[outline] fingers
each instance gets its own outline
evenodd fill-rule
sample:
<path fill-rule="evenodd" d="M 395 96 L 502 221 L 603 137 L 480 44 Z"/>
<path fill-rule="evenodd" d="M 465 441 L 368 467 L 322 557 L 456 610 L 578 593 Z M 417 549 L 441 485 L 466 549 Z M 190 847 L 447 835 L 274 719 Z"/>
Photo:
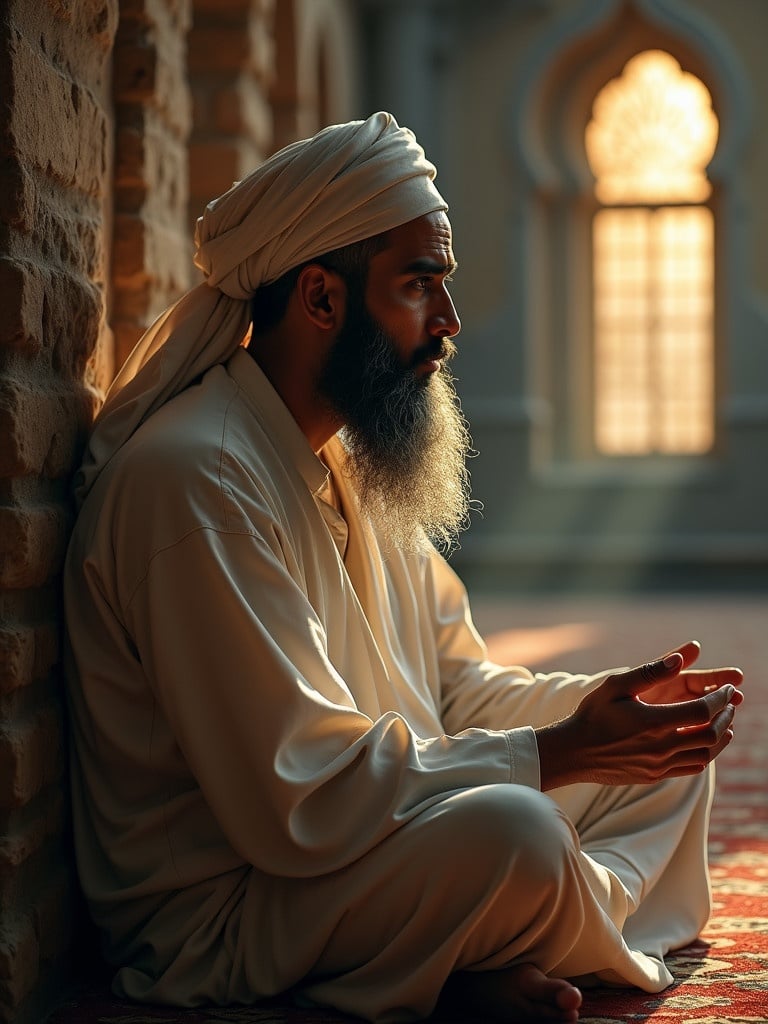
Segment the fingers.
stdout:
<path fill-rule="evenodd" d="M 688 774 L 702 770 L 721 753 L 730 744 L 734 734 L 731 727 L 735 713 L 735 706 L 729 703 L 703 728 L 683 730 L 678 733 L 679 744 L 673 760 L 673 769 L 666 774 Z"/>
<path fill-rule="evenodd" d="M 742 703 L 743 695 L 738 688 L 743 678 L 741 671 L 734 668 L 692 670 L 686 667 L 694 663 L 699 653 L 699 643 L 690 641 L 656 661 L 611 675 L 600 686 L 586 694 L 573 716 L 578 726 L 575 734 L 587 755 L 583 762 L 588 780 L 617 784 L 629 781 L 652 782 L 669 777 L 699 773 L 724 750 L 733 737 L 732 726 L 736 707 Z"/>
<path fill-rule="evenodd" d="M 668 652 L 670 654 L 675 653 L 679 653 L 683 659 L 683 668 L 686 669 L 696 662 L 701 652 L 701 646 L 698 641 L 692 640 L 685 643 L 672 651 Z"/>
<path fill-rule="evenodd" d="M 730 684 L 701 697 L 678 704 L 643 705 L 643 726 L 647 734 L 656 736 L 660 749 L 665 747 L 678 758 L 696 751 L 697 756 L 692 763 L 698 763 L 702 767 L 721 752 L 732 737 L 731 725 L 740 693 Z"/>
<path fill-rule="evenodd" d="M 699 698 L 676 705 L 663 705 L 658 707 L 659 712 L 668 710 L 678 719 L 677 730 L 695 730 L 707 727 L 722 713 L 727 711 L 732 719 L 737 701 L 737 695 L 741 696 L 739 692 L 730 684 L 712 691 Z"/>
<path fill-rule="evenodd" d="M 734 704 L 726 703 L 724 707 L 714 712 L 712 716 L 698 724 L 674 728 L 670 719 L 674 709 L 670 706 L 654 707 L 646 706 L 646 725 L 648 741 L 642 761 L 649 781 L 656 781 L 662 778 L 699 773 L 725 749 L 733 738 L 732 724 L 735 713 Z M 707 700 L 689 701 L 689 709 L 697 706 L 702 716 L 707 717 Z"/>
<path fill-rule="evenodd" d="M 655 686 L 659 690 L 654 695 L 654 702 L 658 704 L 665 689 L 658 685 L 671 681 L 683 672 L 685 676 L 685 687 L 694 697 L 720 689 L 726 685 L 737 687 L 743 683 L 743 673 L 738 668 L 728 667 L 713 669 L 689 669 L 699 657 L 701 648 L 698 641 L 689 641 L 657 660 L 610 677 L 614 693 L 634 697 Z M 740 705 L 744 696 L 739 693 L 734 702 Z"/>
<path fill-rule="evenodd" d="M 664 658 L 612 675 L 606 680 L 604 685 L 609 686 L 616 696 L 636 697 L 645 690 L 663 681 L 671 680 L 680 674 L 685 662 L 684 657 L 679 651 L 668 653 Z"/>
<path fill-rule="evenodd" d="M 693 669 L 685 672 L 687 687 L 692 694 L 701 695 L 715 690 L 729 684 L 738 687 L 742 685 L 744 680 L 743 673 L 740 669 L 733 667 L 725 667 L 713 669 Z M 740 704 L 744 696 L 737 690 L 735 702 Z"/>

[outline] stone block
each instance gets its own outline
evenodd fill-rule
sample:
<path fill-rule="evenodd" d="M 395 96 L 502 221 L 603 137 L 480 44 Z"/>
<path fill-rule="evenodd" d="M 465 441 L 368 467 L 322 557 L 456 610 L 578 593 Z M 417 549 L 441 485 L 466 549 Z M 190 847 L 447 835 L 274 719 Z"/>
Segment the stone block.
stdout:
<path fill-rule="evenodd" d="M 103 307 L 103 297 L 99 288 L 83 277 L 62 273 L 52 275 L 49 300 L 44 307 L 44 337 L 51 352 L 52 367 L 60 379 L 77 386 L 82 379 L 87 364 L 96 348 L 99 336 Z M 67 402 L 72 396 L 69 391 L 65 394 Z"/>
<path fill-rule="evenodd" d="M 5 623 L 0 626 L 0 693 L 7 692 L 18 687 L 28 685 L 34 679 L 35 653 L 34 629 L 30 626 Z"/>
<path fill-rule="evenodd" d="M 15 1016 L 14 1012 L 32 990 L 38 978 L 39 970 L 39 945 L 32 915 L 12 916 L 4 914 L 0 929 L 0 1021 L 12 1022 Z"/>
<path fill-rule="evenodd" d="M 122 43 L 115 48 L 113 68 L 113 91 L 120 102 L 135 102 L 140 104 L 153 98 L 156 92 L 159 57 L 157 49 L 149 44 L 132 44 Z"/>
<path fill-rule="evenodd" d="M 65 816 L 63 792 L 52 792 L 49 798 L 38 801 L 36 805 L 37 812 L 30 821 L 26 821 L 23 827 L 19 826 L 11 828 L 0 837 L 0 886 L 7 879 L 11 878 L 20 868 L 43 849 L 46 844 L 62 830 Z"/>
<path fill-rule="evenodd" d="M 145 265 L 145 239 L 148 228 L 143 216 L 131 213 L 119 213 L 114 217 L 113 232 L 113 273 L 116 280 L 134 282 L 147 279 L 149 275 Z"/>
<path fill-rule="evenodd" d="M 189 28 L 192 18 L 192 0 L 145 0 L 147 14 L 157 25 L 166 25 L 178 36 L 183 36 Z"/>
<path fill-rule="evenodd" d="M 22 380 L 6 377 L 0 379 L 0 433 L 5 440 L 0 452 L 0 478 L 22 477 L 38 474 L 48 479 L 60 478 L 69 472 L 81 428 L 82 409 L 74 393 L 61 388 L 51 389 L 36 388 Z"/>
<path fill-rule="evenodd" d="M 61 570 L 66 547 L 67 520 L 63 509 L 52 505 L 44 506 L 0 506 L 0 588 L 17 589 L 41 586 Z"/>
<path fill-rule="evenodd" d="M 47 0 L 43 3 L 31 3 L 27 0 L 7 0 L 6 6 L 12 9 L 13 22 L 28 37 L 39 41 L 40 49 L 47 59 L 75 77 L 97 83 L 114 35 L 118 18 L 118 0 L 82 0 L 63 2 L 59 0 Z"/>
<path fill-rule="evenodd" d="M 249 37 L 244 25 L 236 25 L 231 27 L 223 26 L 193 28 L 189 34 L 188 45 L 188 65 L 191 73 L 229 73 L 236 75 L 249 65 L 251 54 L 251 47 Z"/>
<path fill-rule="evenodd" d="M 4 311 L 0 323 L 0 348 L 7 350 L 12 347 L 21 350 L 28 356 L 34 356 L 40 351 L 42 344 L 42 318 L 45 290 L 44 276 L 39 266 L 31 261 L 0 257 L 0 308 Z"/>
<path fill-rule="evenodd" d="M 13 153 L 14 145 L 12 139 L 4 138 L 0 134 L 0 146 L 10 152 L 0 160 L 0 180 L 3 184 L 0 194 L 0 221 L 6 228 L 30 234 L 34 226 L 36 212 L 35 193 L 31 173 L 22 165 Z"/>
<path fill-rule="evenodd" d="M 241 177 L 242 158 L 241 147 L 237 139 L 213 141 L 196 141 L 191 143 L 189 148 L 190 176 L 194 197 L 204 197 L 206 202 L 220 195 Z"/>
<path fill-rule="evenodd" d="M 182 231 L 186 211 L 188 191 L 188 173 L 186 148 L 180 141 L 166 133 L 161 145 L 159 142 L 148 149 L 146 155 L 145 170 L 148 187 L 147 200 L 141 212 L 150 225 L 156 224 L 166 230 Z M 157 137 L 162 133 L 158 125 Z"/>
<path fill-rule="evenodd" d="M 113 88 L 117 103 L 124 107 L 132 104 L 140 108 L 133 113 L 139 115 L 149 107 L 163 111 L 166 129 L 181 138 L 188 134 L 191 119 L 189 93 L 186 77 L 186 25 L 189 15 L 186 3 L 168 6 L 167 0 L 157 0 L 139 5 L 142 9 L 140 15 L 124 16 L 115 46 Z"/>
<path fill-rule="evenodd" d="M 28 803 L 47 786 L 60 777 L 63 767 L 61 725 L 60 717 L 53 706 L 43 707 L 30 717 L 9 723 L 0 729 L 0 810 L 12 811 Z"/>
<path fill-rule="evenodd" d="M 26 383 L 6 377 L 0 380 L 0 434 L 5 439 L 0 455 L 0 476 L 6 477 L 31 475 L 42 468 L 48 448 L 51 423 L 44 409 L 44 396 L 30 389 Z"/>
<path fill-rule="evenodd" d="M 89 92 L 76 86 L 74 82 L 49 62 L 23 37 L 10 51 L 10 70 L 16 102 L 12 105 L 8 131 L 11 152 L 28 167 L 35 167 L 65 185 L 76 185 L 89 195 L 101 195 L 103 181 L 103 146 L 94 143 L 104 141 L 106 124 L 104 114 Z"/>
<path fill-rule="evenodd" d="M 118 191 L 129 189 L 141 189 L 136 202 L 141 202 L 145 196 L 147 183 L 144 170 L 147 139 L 144 129 L 144 117 L 140 116 L 137 123 L 119 124 L 116 129 L 113 173 L 115 186 Z"/>
<path fill-rule="evenodd" d="M 259 147 L 271 140 L 272 130 L 272 111 L 264 90 L 252 77 L 243 77 L 235 86 L 216 90 L 213 96 L 216 131 L 224 135 L 241 135 Z"/>

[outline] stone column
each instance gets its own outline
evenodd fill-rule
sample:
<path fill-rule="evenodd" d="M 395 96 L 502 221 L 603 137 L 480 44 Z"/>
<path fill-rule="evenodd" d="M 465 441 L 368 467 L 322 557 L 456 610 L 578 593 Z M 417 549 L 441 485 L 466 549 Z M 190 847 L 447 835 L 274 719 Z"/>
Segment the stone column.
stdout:
<path fill-rule="evenodd" d="M 67 834 L 67 795 L 60 670 L 61 625 L 58 581 L 70 524 L 67 485 L 94 404 L 87 384 L 102 322 L 105 278 L 104 211 L 108 177 L 108 119 L 102 99 L 108 77 L 108 58 L 117 22 L 117 0 L 81 0 L 73 4 L 5 0 L 0 9 L 0 404 L 0 996 L 0 1023 L 38 1023 L 70 977 L 77 907 L 77 888 Z"/>

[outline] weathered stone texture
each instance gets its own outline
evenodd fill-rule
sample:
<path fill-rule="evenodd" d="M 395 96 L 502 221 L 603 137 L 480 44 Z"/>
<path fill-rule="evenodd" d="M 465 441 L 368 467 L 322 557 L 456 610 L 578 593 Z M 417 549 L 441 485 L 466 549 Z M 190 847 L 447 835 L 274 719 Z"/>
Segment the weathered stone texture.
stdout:
<path fill-rule="evenodd" d="M 190 0 L 132 0 L 121 5 L 121 18 L 114 51 L 115 148 L 112 283 L 112 322 L 118 366 L 125 358 L 148 324 L 189 286 L 190 246 L 186 223 L 188 180 L 186 145 L 191 123 L 191 106 L 186 76 L 186 33 L 191 17 Z"/>
<path fill-rule="evenodd" d="M 0 991 L 0 1022 L 38 1022 L 58 992 L 69 962 L 72 937 L 64 923 L 72 905 L 71 858 L 63 855 L 65 784 L 60 695 L 58 581 L 71 519 L 65 488 L 94 405 L 84 382 L 99 336 L 104 304 L 104 205 L 108 182 L 108 111 L 103 99 L 108 56 L 117 23 L 117 0 L 36 0 L 7 0 L 0 8 L 0 310 L 0 638 Z"/>
<path fill-rule="evenodd" d="M 193 249 L 190 226 L 205 204 L 256 165 L 273 149 L 274 0 L 0 0 L 0 523 L 0 1024 L 38 1024 L 61 995 L 76 962 L 72 924 L 81 912 L 68 834 L 68 800 L 62 717 L 60 575 L 73 513 L 66 492 L 102 390 L 147 325 L 190 285 Z M 195 134 L 190 141 L 194 97 Z"/>
<path fill-rule="evenodd" d="M 27 804 L 47 786 L 59 777 L 61 769 L 61 723 L 55 709 L 44 707 L 29 717 L 0 732 L 0 774 L 3 779 L 3 786 L 0 792 L 0 810 L 11 810 Z"/>
<path fill-rule="evenodd" d="M 17 624 L 6 621 L 0 625 L 0 694 L 14 689 L 32 684 L 35 680 L 45 678 L 57 663 L 59 654 L 59 634 L 54 622 Z"/>
<path fill-rule="evenodd" d="M 260 164 L 271 151 L 273 139 L 273 119 L 268 92 L 274 76 L 273 5 L 269 0 L 228 0 L 220 4 L 205 0 L 195 4 L 195 16 L 189 38 L 189 59 L 194 101 L 194 129 L 189 152 L 190 180 L 190 227 L 203 211 L 206 204 Z"/>

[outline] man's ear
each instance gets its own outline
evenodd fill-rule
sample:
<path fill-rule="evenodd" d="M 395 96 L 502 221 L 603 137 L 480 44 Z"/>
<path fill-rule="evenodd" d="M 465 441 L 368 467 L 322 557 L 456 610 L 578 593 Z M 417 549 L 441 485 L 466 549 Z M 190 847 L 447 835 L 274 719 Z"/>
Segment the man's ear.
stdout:
<path fill-rule="evenodd" d="M 337 331 L 341 326 L 345 317 L 346 294 L 346 285 L 339 274 L 318 264 L 310 263 L 300 271 L 296 286 L 296 295 L 301 312 L 314 326 L 323 331 Z"/>

